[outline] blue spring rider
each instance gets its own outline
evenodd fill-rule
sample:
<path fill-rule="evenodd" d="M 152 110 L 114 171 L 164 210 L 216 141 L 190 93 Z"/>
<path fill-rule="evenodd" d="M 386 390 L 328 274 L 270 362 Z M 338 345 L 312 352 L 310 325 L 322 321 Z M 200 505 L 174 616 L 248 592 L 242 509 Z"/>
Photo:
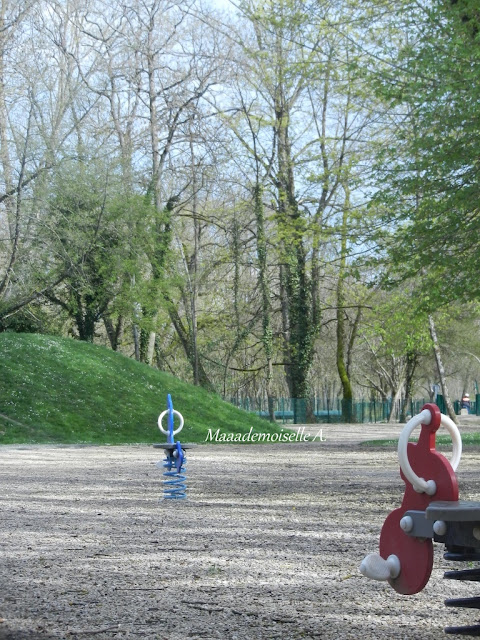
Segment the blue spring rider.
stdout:
<path fill-rule="evenodd" d="M 158 419 L 158 426 L 161 432 L 167 436 L 167 443 L 161 444 L 155 444 L 154 447 L 164 449 L 165 456 L 163 460 L 157 463 L 157 466 L 164 469 L 164 499 L 186 499 L 186 465 L 185 446 L 181 445 L 180 441 L 175 442 L 174 436 L 182 430 L 184 424 L 184 420 L 182 414 L 174 409 L 172 400 L 170 394 L 167 395 L 167 409 L 161 413 Z M 178 427 L 174 430 L 174 418 L 175 414 L 179 419 L 180 423 Z M 165 430 L 163 426 L 163 418 L 167 415 L 167 429 Z"/>

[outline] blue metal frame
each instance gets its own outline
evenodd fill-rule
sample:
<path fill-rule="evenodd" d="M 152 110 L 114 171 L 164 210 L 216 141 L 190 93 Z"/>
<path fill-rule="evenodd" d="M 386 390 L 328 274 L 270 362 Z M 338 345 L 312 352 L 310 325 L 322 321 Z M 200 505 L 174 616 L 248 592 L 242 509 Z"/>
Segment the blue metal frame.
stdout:
<path fill-rule="evenodd" d="M 167 395 L 168 425 L 167 444 L 176 446 L 174 448 L 170 447 L 165 450 L 165 457 L 163 461 L 164 491 L 164 499 L 186 499 L 186 457 L 179 440 L 175 444 L 173 432 L 174 430 L 174 414 L 172 398 L 170 394 Z"/>

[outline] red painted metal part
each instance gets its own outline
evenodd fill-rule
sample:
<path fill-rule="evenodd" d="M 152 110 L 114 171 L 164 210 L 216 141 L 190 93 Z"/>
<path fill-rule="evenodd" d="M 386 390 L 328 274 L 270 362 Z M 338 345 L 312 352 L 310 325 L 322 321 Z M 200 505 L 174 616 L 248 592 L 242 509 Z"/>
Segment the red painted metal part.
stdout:
<path fill-rule="evenodd" d="M 431 501 L 458 501 L 458 483 L 454 472 L 448 460 L 435 449 L 436 432 L 440 425 L 441 416 L 440 411 L 436 405 L 428 403 L 421 410 L 428 409 L 432 415 L 430 425 L 421 424 L 421 432 L 417 443 L 408 443 L 407 448 L 409 462 L 413 470 L 418 476 L 427 480 L 434 480 L 437 487 L 436 493 L 432 496 L 422 493 L 417 493 L 401 471 L 401 476 L 406 485 L 405 492 L 401 507 L 393 511 L 387 518 L 382 528 L 380 539 L 380 555 L 386 560 L 392 553 L 400 559 L 401 572 L 397 578 L 388 580 L 392 587 L 399 593 L 407 595 L 416 593 L 422 590 L 428 582 L 433 564 L 433 545 L 431 539 L 420 539 L 407 535 L 400 527 L 400 521 L 407 510 L 425 510 Z"/>

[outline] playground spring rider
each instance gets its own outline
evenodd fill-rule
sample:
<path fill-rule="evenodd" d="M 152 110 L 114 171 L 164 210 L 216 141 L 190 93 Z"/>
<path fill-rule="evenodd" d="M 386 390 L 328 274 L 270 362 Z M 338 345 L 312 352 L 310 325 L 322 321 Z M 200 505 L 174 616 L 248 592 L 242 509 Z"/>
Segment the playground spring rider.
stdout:
<path fill-rule="evenodd" d="M 182 430 L 184 424 L 184 420 L 181 413 L 173 409 L 173 404 L 170 394 L 167 395 L 167 409 L 161 413 L 158 419 L 158 426 L 161 432 L 167 436 L 167 443 L 161 444 L 155 444 L 154 447 L 164 449 L 165 456 L 163 460 L 157 463 L 157 466 L 164 469 L 164 493 L 163 497 L 166 499 L 186 499 L 186 459 L 185 452 L 187 448 L 185 445 L 181 445 L 180 441 L 174 442 L 174 436 Z M 174 430 L 174 418 L 175 414 L 179 419 L 181 424 Z M 163 418 L 167 415 L 167 420 L 168 430 L 163 429 Z"/>
<path fill-rule="evenodd" d="M 467 562 L 480 559 L 480 502 L 458 501 L 458 486 L 455 472 L 461 457 L 462 444 L 460 435 L 454 422 L 442 414 L 435 404 L 426 404 L 419 415 L 412 418 L 405 426 L 399 438 L 398 453 L 402 478 L 406 486 L 401 507 L 393 511 L 386 519 L 381 531 L 379 548 L 380 554 L 369 554 L 360 565 L 360 571 L 369 578 L 387 581 L 398 593 L 408 595 L 421 591 L 428 582 L 433 564 L 433 541 L 443 543 L 446 550 L 444 556 L 446 560 Z M 451 462 L 435 450 L 435 435 L 440 425 L 445 426 L 451 435 L 453 446 Z M 444 573 L 444 578 L 480 582 L 480 568 L 449 571 Z M 480 597 L 447 599 L 446 606 L 480 609 Z M 445 628 L 445 633 L 480 637 L 480 624 L 470 626 Z M 419 440 L 416 444 L 407 442 L 413 429 L 422 424 Z"/>

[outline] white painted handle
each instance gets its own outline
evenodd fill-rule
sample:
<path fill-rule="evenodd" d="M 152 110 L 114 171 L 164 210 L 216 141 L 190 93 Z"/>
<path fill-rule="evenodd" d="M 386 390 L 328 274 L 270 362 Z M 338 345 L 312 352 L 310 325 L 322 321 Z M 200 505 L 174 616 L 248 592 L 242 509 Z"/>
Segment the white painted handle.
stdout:
<path fill-rule="evenodd" d="M 417 492 L 429 495 L 434 495 L 436 491 L 436 485 L 434 480 L 426 480 L 418 476 L 412 469 L 408 459 L 407 448 L 409 438 L 413 430 L 420 424 L 430 424 L 432 417 L 430 410 L 426 409 L 419 414 L 413 417 L 405 426 L 400 435 L 398 443 L 398 456 L 401 468 L 405 477 L 412 485 Z M 448 416 L 441 414 L 441 423 L 448 431 L 452 439 L 453 450 L 450 464 L 455 472 L 460 461 L 462 450 L 462 442 L 460 434 L 456 425 Z"/>
<path fill-rule="evenodd" d="M 365 576 L 372 579 L 380 581 L 385 581 L 396 578 L 400 573 L 401 568 L 399 558 L 395 555 L 390 555 L 386 560 L 376 553 L 368 554 L 360 566 L 360 572 Z"/>
<path fill-rule="evenodd" d="M 161 413 L 158 419 L 158 426 L 161 432 L 162 431 L 167 436 L 169 432 L 163 428 L 162 421 L 165 415 L 169 414 L 169 410 L 167 409 Z M 180 420 L 180 423 L 176 430 L 173 431 L 173 435 L 179 433 L 182 429 L 184 425 L 184 419 L 181 413 L 173 409 L 173 414 L 178 416 Z"/>
<path fill-rule="evenodd" d="M 460 433 L 457 426 L 447 415 L 441 414 L 441 425 L 445 427 L 448 431 L 452 439 L 452 457 L 450 463 L 454 471 L 456 471 L 460 462 L 462 453 L 462 441 Z"/>

